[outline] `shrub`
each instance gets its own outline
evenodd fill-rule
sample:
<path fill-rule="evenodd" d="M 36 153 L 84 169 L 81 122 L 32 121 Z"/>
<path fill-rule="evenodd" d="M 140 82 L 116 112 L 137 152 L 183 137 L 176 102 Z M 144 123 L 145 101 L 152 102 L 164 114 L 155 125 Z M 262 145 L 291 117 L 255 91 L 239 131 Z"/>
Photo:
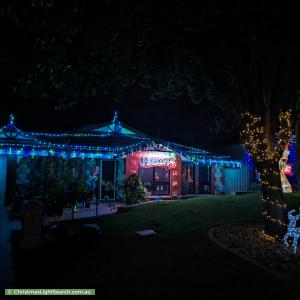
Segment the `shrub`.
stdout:
<path fill-rule="evenodd" d="M 65 207 L 72 210 L 72 217 L 73 215 L 75 206 L 77 202 L 81 202 L 90 199 L 93 193 L 88 187 L 86 183 L 81 180 L 80 176 L 73 175 L 72 161 L 54 157 L 43 157 L 37 159 L 33 173 L 31 177 L 31 185 L 37 196 L 39 196 L 44 206 L 44 214 L 52 216 L 61 216 Z"/>
<path fill-rule="evenodd" d="M 135 204 L 143 202 L 147 200 L 147 196 L 143 184 L 138 175 L 134 174 L 130 174 L 125 180 L 124 186 L 126 203 L 127 205 L 131 204 Z"/>

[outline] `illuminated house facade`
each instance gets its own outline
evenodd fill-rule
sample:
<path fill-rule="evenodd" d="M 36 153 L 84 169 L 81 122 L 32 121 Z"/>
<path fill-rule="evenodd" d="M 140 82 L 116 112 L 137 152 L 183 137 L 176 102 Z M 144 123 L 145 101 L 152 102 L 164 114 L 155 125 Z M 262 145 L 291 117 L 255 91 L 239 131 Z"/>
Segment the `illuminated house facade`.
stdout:
<path fill-rule="evenodd" d="M 16 127 L 13 115 L 11 115 L 8 124 L 0 128 L 0 203 L 9 203 L 18 187 L 23 187 L 28 184 L 30 176 L 35 165 L 35 157 L 54 156 L 72 160 L 81 164 L 74 165 L 74 172 L 81 171 L 82 177 L 95 192 L 96 198 L 100 200 L 118 200 L 122 198 L 122 191 L 120 187 L 125 177 L 132 173 L 136 173 L 145 184 L 149 198 L 160 199 L 174 199 L 197 194 L 227 194 L 231 192 L 248 191 L 250 183 L 249 167 L 246 160 L 242 161 L 225 156 L 217 155 L 200 149 L 162 140 L 157 140 L 122 123 L 118 119 L 117 113 L 115 113 L 113 120 L 107 123 L 87 126 L 76 130 L 64 133 L 52 133 L 28 132 L 21 130 Z"/>

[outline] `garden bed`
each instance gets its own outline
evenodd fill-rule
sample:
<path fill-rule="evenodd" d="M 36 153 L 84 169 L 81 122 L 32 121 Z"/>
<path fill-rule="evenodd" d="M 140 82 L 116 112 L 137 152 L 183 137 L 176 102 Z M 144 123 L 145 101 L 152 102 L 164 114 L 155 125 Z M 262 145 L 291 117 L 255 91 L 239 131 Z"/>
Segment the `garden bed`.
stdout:
<path fill-rule="evenodd" d="M 218 226 L 211 229 L 209 233 L 210 238 L 226 249 L 258 265 L 280 279 L 291 282 L 297 289 L 300 289 L 299 285 L 300 281 L 300 245 L 296 256 L 287 249 L 283 247 L 283 243 L 269 238 L 264 234 L 262 225 L 245 223 L 236 223 L 234 224 L 227 224 Z"/>

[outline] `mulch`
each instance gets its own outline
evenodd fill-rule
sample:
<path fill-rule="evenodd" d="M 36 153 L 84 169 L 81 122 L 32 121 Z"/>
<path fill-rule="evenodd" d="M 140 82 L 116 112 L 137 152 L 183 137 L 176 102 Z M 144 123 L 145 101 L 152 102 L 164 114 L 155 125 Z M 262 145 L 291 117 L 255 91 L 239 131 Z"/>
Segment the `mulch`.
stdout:
<path fill-rule="evenodd" d="M 259 224 L 245 224 L 240 223 L 236 224 L 227 224 L 218 226 L 211 229 L 209 236 L 222 247 L 260 266 L 274 275 L 288 281 L 300 289 L 300 245 L 298 246 L 298 250 L 296 254 L 291 253 L 291 251 L 285 248 L 282 242 L 268 239 L 263 233 L 263 226 Z"/>

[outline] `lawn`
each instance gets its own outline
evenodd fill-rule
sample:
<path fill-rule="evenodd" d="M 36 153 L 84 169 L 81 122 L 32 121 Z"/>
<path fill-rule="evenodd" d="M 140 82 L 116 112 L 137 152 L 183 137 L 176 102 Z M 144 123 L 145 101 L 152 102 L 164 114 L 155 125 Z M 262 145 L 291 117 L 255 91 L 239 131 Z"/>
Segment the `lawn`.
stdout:
<path fill-rule="evenodd" d="M 36 288 L 95 288 L 99 299 L 237 299 L 299 299 L 292 288 L 272 277 L 256 266 L 220 248 L 208 239 L 207 233 L 210 228 L 218 224 L 234 222 L 262 222 L 260 213 L 261 203 L 259 194 L 247 194 L 239 196 L 206 196 L 178 201 L 155 202 L 134 208 L 125 213 L 101 217 L 92 221 L 99 224 L 102 230 L 102 236 L 98 242 L 90 243 L 75 239 L 69 239 L 49 244 L 33 251 L 18 255 L 16 263 L 17 287 Z M 157 231 L 156 236 L 140 237 L 136 236 L 135 231 L 148 228 Z M 287 200 L 290 207 L 298 207 L 300 203 L 299 194 L 288 195 Z M 71 224 L 76 228 L 82 221 L 78 220 Z"/>

